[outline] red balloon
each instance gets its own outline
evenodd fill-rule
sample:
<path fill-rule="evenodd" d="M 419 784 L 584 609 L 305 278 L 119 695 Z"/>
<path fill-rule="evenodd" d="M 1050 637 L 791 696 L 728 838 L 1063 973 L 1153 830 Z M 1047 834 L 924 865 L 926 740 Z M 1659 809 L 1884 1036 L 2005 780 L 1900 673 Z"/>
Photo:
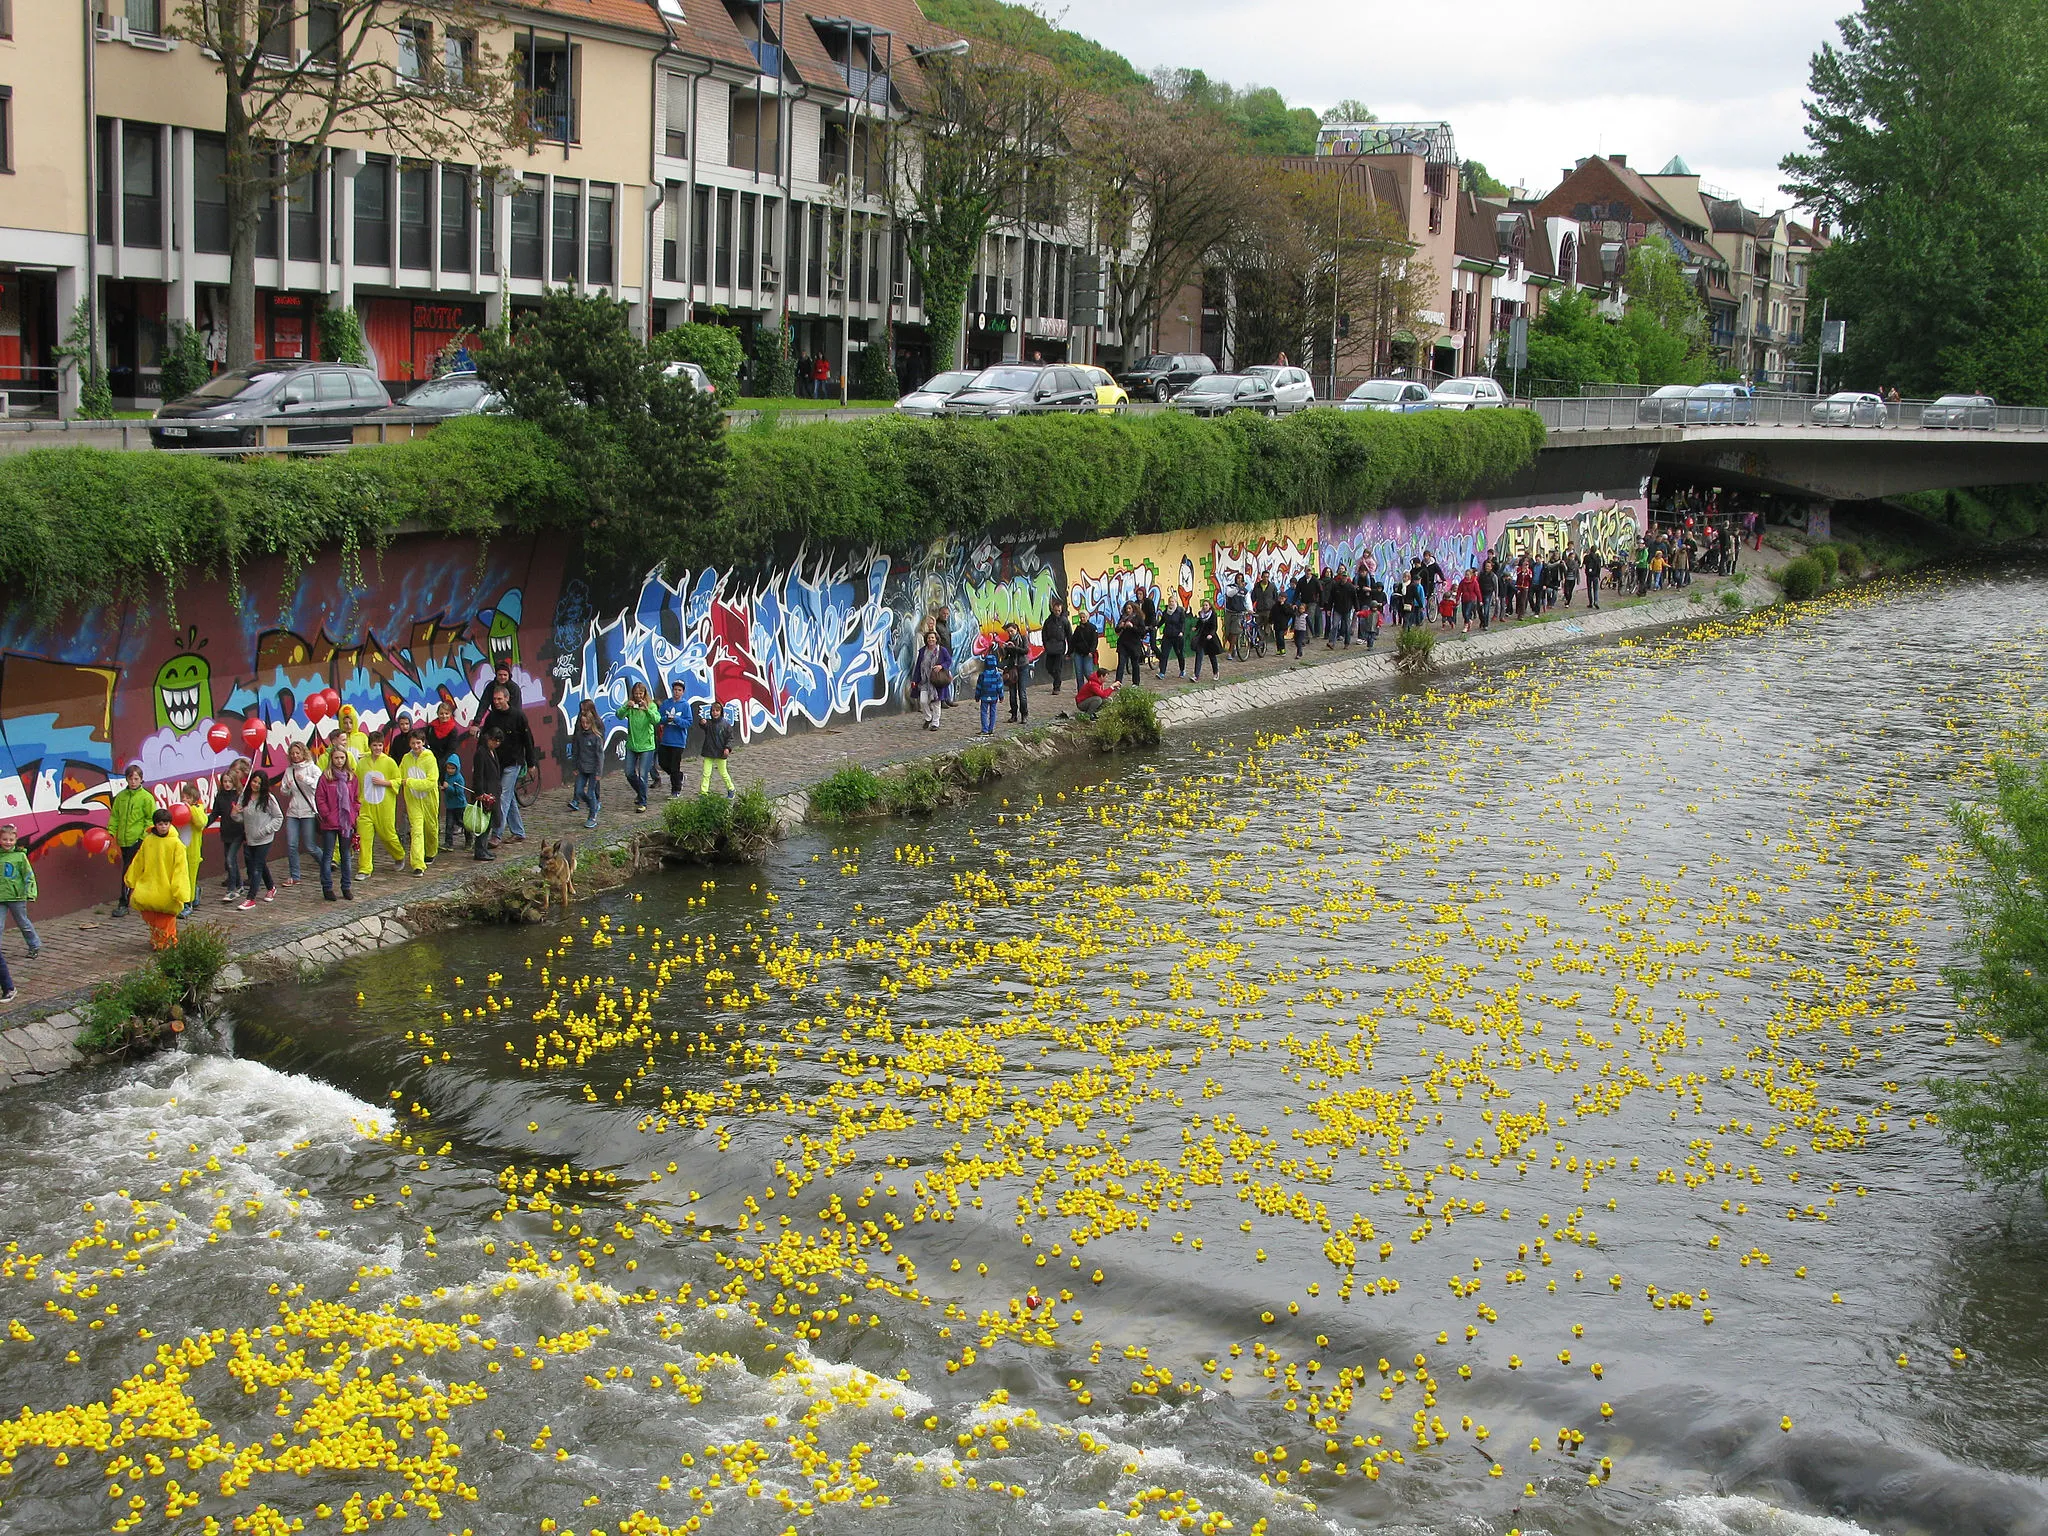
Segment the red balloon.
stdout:
<path fill-rule="evenodd" d="M 208 745 L 216 753 L 228 751 L 232 739 L 232 734 L 229 727 L 224 723 L 216 722 L 210 728 L 207 734 Z"/>
<path fill-rule="evenodd" d="M 169 814 L 174 825 L 181 827 L 188 825 L 191 819 L 191 807 L 182 801 L 171 804 Z"/>
<path fill-rule="evenodd" d="M 242 740 L 247 750 L 253 754 L 259 751 L 267 741 L 268 735 L 267 727 L 259 718 L 252 714 L 246 718 L 241 733 Z"/>
<path fill-rule="evenodd" d="M 104 828 L 92 827 L 83 832 L 82 841 L 87 852 L 92 855 L 103 855 L 112 845 L 113 839 Z"/>
<path fill-rule="evenodd" d="M 316 724 L 327 715 L 328 709 L 325 691 L 320 691 L 312 694 L 303 701 L 303 711 L 309 723 Z"/>
<path fill-rule="evenodd" d="M 323 695 L 328 715 L 338 717 L 342 702 L 339 693 L 331 687 L 324 691 Z"/>

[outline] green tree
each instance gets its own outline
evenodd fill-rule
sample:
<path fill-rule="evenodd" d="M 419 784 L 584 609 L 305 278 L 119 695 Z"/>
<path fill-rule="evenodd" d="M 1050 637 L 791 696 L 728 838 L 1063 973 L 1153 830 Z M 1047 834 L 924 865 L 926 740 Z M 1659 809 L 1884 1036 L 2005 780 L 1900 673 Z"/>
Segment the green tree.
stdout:
<path fill-rule="evenodd" d="M 790 350 L 789 330 L 780 315 L 765 318 L 754 329 L 751 353 L 755 364 L 751 387 L 756 397 L 772 399 L 795 398 L 797 387 L 795 365 Z"/>
<path fill-rule="evenodd" d="M 1811 60 L 1806 151 L 1785 156 L 1786 188 L 1795 200 L 1838 225 L 1841 238 L 1813 262 L 1812 316 L 1825 296 L 1832 318 L 1848 320 L 1848 353 L 1829 368 L 1844 380 L 1929 396 L 1950 385 L 1986 389 L 2008 400 L 2048 404 L 2048 298 L 2042 294 L 2048 251 L 2048 7 L 2000 0 L 1867 0 L 1839 23 L 1841 43 L 1825 45 Z"/>
<path fill-rule="evenodd" d="M 1366 103 L 1355 98 L 1345 98 L 1327 109 L 1320 115 L 1323 123 L 1373 123 L 1378 121 L 1377 116 Z"/>
<path fill-rule="evenodd" d="M 1624 281 L 1628 306 L 1620 329 L 1634 357 L 1636 382 L 1648 385 L 1701 382 L 1706 378 L 1708 321 L 1704 301 L 1692 280 L 1686 277 L 1675 255 L 1655 240 L 1642 242 L 1630 251 Z"/>
<path fill-rule="evenodd" d="M 1634 349 L 1619 327 L 1602 316 L 1595 300 L 1583 290 L 1554 292 L 1529 330 L 1529 374 L 1536 380 L 1570 385 L 1637 382 Z"/>
<path fill-rule="evenodd" d="M 745 355 L 738 331 L 730 327 L 692 322 L 674 327 L 656 336 L 650 344 L 655 353 L 665 359 L 695 362 L 704 368 L 723 403 L 738 398 L 740 371 Z"/>
<path fill-rule="evenodd" d="M 1491 175 L 1482 163 L 1472 159 L 1464 161 L 1461 170 L 1461 181 L 1466 190 L 1487 198 L 1507 198 L 1510 194 L 1510 188 Z"/>
<path fill-rule="evenodd" d="M 1076 32 L 1061 28 L 1037 8 L 998 0 L 921 0 L 920 8 L 929 21 L 975 39 L 1019 48 L 1051 61 L 1078 86 L 1105 93 L 1144 88 L 1148 81 L 1125 57 Z"/>
<path fill-rule="evenodd" d="M 585 497 L 591 521 L 585 550 L 595 568 L 632 574 L 690 558 L 694 530 L 712 521 L 721 505 L 729 460 L 722 415 L 711 397 L 662 372 L 669 358 L 634 335 L 627 306 L 603 296 L 575 296 L 565 289 L 548 291 L 538 310 L 522 313 L 512 328 L 486 334 L 477 352 L 477 373 L 502 396 L 509 414 L 538 424 L 555 445 Z"/>

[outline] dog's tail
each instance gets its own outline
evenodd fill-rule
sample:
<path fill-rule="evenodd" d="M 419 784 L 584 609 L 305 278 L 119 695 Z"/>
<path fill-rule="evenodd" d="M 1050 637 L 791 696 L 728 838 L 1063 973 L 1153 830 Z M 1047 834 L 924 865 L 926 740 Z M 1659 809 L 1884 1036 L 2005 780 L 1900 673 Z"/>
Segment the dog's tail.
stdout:
<path fill-rule="evenodd" d="M 574 841 L 564 839 L 559 845 L 559 856 L 567 868 L 573 873 L 577 865 L 577 846 Z"/>

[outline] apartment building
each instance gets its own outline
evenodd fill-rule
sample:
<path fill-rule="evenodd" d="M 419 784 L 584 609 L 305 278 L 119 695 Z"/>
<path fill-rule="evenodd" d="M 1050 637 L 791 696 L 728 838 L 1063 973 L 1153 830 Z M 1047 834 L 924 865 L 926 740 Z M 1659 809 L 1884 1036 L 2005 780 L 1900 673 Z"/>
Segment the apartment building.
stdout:
<path fill-rule="evenodd" d="M 57 372 L 54 351 L 64 341 L 59 317 L 68 317 L 83 296 L 87 258 L 85 66 L 87 17 L 79 6 L 0 0 L 0 392 L 12 410 L 26 411 L 55 401 Z"/>

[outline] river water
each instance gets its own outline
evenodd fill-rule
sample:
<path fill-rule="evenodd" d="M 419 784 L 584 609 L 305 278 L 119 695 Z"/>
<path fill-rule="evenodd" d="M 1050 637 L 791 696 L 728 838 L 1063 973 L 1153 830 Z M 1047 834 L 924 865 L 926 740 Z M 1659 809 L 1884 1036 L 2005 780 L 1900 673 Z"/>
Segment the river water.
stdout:
<path fill-rule="evenodd" d="M 2009 1237 L 1926 1116 L 1929 1075 L 1983 1072 L 2002 1049 L 1959 1023 L 1937 971 L 1959 931 L 1944 811 L 2028 719 L 2048 637 L 2048 582 L 2018 566 L 1968 573 L 1481 670 L 1167 745 L 1153 756 L 1023 775 L 933 819 L 788 840 L 761 871 L 655 875 L 541 928 L 455 933 L 240 999 L 222 1036 L 138 1066 L 77 1075 L 0 1101 L 1 1308 L 0 1530 L 595 1532 L 850 1530 L 1559 1533 L 2048 1531 L 2048 1248 L 2030 1217 Z"/>

